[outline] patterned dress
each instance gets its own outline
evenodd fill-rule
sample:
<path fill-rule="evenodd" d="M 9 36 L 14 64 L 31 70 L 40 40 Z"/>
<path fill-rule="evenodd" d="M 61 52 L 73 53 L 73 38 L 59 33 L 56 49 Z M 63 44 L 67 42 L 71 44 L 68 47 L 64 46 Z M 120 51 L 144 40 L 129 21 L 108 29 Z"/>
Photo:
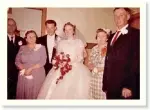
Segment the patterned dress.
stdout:
<path fill-rule="evenodd" d="M 97 67 L 101 67 L 104 68 L 105 57 L 103 57 L 101 56 L 101 52 L 100 52 L 97 44 L 94 48 L 93 46 L 91 53 L 90 52 L 89 63 L 95 64 L 94 65 L 94 69 L 92 71 L 92 78 L 90 84 L 90 95 L 91 99 L 106 99 L 106 95 L 102 90 L 102 88 L 103 84 L 102 86 L 103 76 L 103 71 L 101 72 L 95 72 L 97 71 Z"/>

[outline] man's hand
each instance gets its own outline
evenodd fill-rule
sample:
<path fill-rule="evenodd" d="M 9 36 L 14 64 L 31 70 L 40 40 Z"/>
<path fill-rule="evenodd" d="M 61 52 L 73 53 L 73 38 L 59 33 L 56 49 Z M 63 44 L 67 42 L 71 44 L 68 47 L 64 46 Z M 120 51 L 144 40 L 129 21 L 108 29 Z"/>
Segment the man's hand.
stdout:
<path fill-rule="evenodd" d="M 126 98 L 133 96 L 132 95 L 132 91 L 126 88 L 123 88 L 122 92 L 122 96 Z"/>

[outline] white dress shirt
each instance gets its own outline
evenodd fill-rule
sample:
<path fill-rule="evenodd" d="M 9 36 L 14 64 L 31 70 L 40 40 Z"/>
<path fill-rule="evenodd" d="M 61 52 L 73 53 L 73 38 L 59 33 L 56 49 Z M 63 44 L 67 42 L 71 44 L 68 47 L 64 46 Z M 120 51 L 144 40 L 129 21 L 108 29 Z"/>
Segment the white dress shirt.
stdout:
<path fill-rule="evenodd" d="M 13 36 L 13 44 L 15 41 L 15 35 L 10 35 L 8 34 L 9 39 L 11 42 Z"/>
<path fill-rule="evenodd" d="M 118 40 L 118 37 L 122 34 L 120 33 L 124 33 L 123 32 L 128 26 L 128 24 L 126 25 L 122 28 L 119 30 L 119 29 L 115 32 L 119 31 L 120 31 L 120 32 L 117 38 Z M 111 46 L 112 44 L 112 43 L 117 33 L 115 33 L 111 41 Z"/>
<path fill-rule="evenodd" d="M 51 36 L 49 35 L 47 35 L 47 43 L 48 51 L 49 59 L 49 63 L 51 63 L 52 56 L 53 48 L 55 45 L 55 34 Z"/>

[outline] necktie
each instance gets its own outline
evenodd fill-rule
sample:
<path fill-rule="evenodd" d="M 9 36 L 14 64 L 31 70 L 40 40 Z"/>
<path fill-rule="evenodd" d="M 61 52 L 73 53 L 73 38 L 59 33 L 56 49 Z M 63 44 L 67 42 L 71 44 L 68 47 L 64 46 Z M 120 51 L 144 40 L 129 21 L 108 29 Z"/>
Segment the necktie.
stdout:
<path fill-rule="evenodd" d="M 115 36 L 111 44 L 112 45 L 115 43 L 120 32 L 121 31 L 117 31 Z"/>
<path fill-rule="evenodd" d="M 11 37 L 11 42 L 13 45 L 13 37 Z"/>

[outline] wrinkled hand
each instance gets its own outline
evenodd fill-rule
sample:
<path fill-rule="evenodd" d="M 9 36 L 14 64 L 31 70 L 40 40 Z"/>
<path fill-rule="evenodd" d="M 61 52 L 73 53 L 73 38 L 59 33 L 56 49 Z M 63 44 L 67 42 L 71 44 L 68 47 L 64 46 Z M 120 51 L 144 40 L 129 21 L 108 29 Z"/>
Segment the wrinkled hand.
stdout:
<path fill-rule="evenodd" d="M 99 67 L 98 70 L 100 72 L 104 71 L 104 67 Z"/>
<path fill-rule="evenodd" d="M 88 63 L 88 67 L 91 71 L 92 70 L 94 69 L 94 65 L 90 63 L 89 65 Z"/>
<path fill-rule="evenodd" d="M 122 92 L 122 96 L 126 98 L 133 96 L 132 95 L 132 91 L 126 88 L 123 88 Z"/>
<path fill-rule="evenodd" d="M 23 75 L 27 76 L 31 75 L 32 69 L 33 68 L 27 68 L 29 69 L 25 70 L 25 74 Z"/>

